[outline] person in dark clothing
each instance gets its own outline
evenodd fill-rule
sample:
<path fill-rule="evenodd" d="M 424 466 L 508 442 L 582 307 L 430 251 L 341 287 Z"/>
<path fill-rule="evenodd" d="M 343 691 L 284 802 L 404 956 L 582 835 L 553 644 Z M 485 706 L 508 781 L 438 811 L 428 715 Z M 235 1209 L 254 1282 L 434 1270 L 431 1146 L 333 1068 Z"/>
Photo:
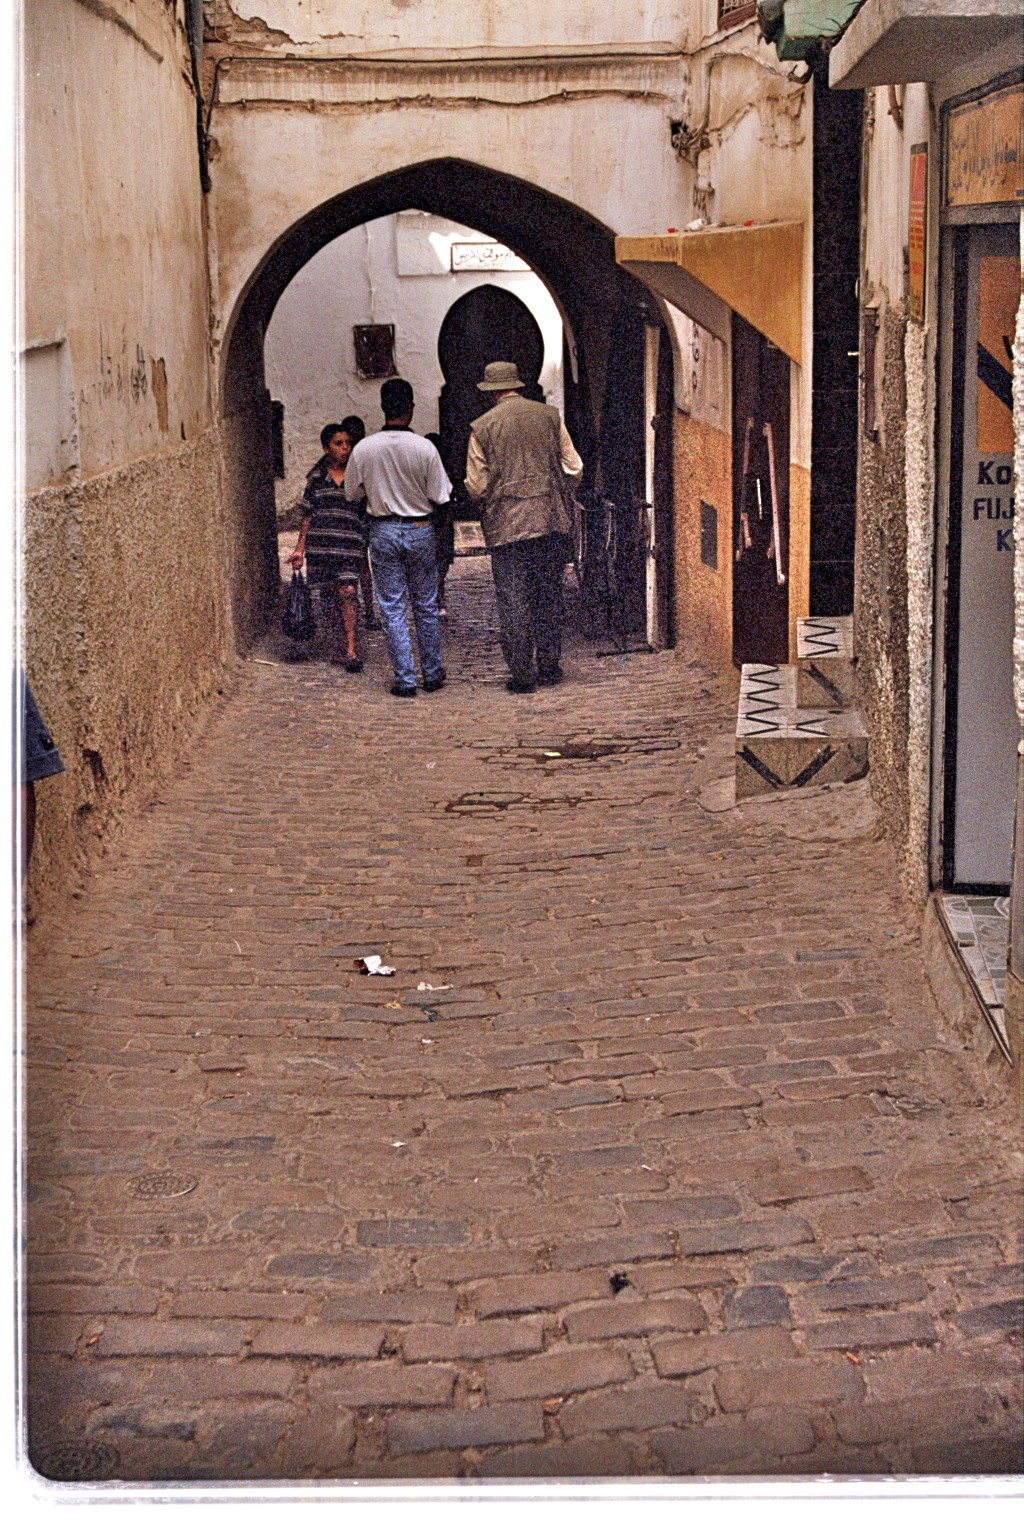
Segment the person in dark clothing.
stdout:
<path fill-rule="evenodd" d="M 582 473 L 583 464 L 556 409 L 522 397 L 523 386 L 515 362 L 497 361 L 487 364 L 477 389 L 496 400 L 492 408 L 472 423 L 468 447 L 465 486 L 468 498 L 480 504 L 481 527 L 490 553 L 498 608 L 501 644 L 510 675 L 506 685 L 512 693 L 532 693 L 537 685 L 552 686 L 563 679 L 560 661 L 564 613 L 561 586 L 573 524 L 566 493 L 567 484 Z"/>
<path fill-rule="evenodd" d="M 354 504 L 344 496 L 345 469 L 355 444 L 351 430 L 338 423 L 328 423 L 319 435 L 325 453 L 310 472 L 300 507 L 302 515 L 299 538 L 289 562 L 296 571 L 306 562 L 309 584 L 336 589 L 345 643 L 343 663 L 348 672 L 360 672 L 363 666 L 356 647 L 357 615 L 357 588 L 366 560 L 367 544 L 365 502 Z"/>
<path fill-rule="evenodd" d="M 363 597 L 364 620 L 365 628 L 369 631 L 380 630 L 380 622 L 376 615 L 374 604 L 372 574 L 367 550 L 364 556 L 360 573 L 359 586 Z M 348 434 L 354 446 L 366 436 L 366 428 L 363 419 L 356 415 L 348 415 L 340 423 L 341 430 Z"/>
<path fill-rule="evenodd" d="M 34 844 L 36 817 L 36 782 L 65 771 L 59 752 L 44 723 L 24 673 L 19 667 L 15 682 L 16 694 L 15 707 L 21 723 L 21 761 L 15 767 L 15 781 L 19 789 L 21 829 L 20 852 L 20 875 L 23 882 L 27 872 Z"/>

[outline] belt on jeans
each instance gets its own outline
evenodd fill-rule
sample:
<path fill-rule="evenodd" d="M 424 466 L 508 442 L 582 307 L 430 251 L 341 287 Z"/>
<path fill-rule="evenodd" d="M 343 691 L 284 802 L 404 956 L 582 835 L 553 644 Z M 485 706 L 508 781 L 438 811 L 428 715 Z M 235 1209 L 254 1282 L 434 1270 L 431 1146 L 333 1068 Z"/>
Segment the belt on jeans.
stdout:
<path fill-rule="evenodd" d="M 420 516 L 404 516 L 397 514 L 371 516 L 371 522 L 381 523 L 392 522 L 415 524 L 427 523 L 432 520 L 430 515 Z"/>

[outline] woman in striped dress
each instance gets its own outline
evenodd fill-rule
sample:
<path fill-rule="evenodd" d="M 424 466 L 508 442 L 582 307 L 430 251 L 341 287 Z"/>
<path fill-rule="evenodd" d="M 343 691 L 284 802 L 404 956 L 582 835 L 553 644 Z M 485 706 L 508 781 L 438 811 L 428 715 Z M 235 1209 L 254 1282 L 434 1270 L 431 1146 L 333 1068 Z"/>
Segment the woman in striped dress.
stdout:
<path fill-rule="evenodd" d="M 366 563 L 365 502 L 347 502 L 343 489 L 346 466 L 356 440 L 352 418 L 344 425 L 330 422 L 319 435 L 325 453 L 310 472 L 300 507 L 302 518 L 298 542 L 289 562 L 296 571 L 306 562 L 309 584 L 329 586 L 337 591 L 345 643 L 344 666 L 349 673 L 363 670 L 356 648 L 357 612 L 357 585 Z"/>

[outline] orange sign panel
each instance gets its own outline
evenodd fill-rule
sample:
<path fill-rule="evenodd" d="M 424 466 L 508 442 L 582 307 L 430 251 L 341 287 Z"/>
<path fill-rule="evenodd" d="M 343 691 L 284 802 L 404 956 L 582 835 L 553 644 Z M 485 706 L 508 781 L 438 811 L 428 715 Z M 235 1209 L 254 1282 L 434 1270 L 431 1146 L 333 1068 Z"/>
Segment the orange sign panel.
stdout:
<path fill-rule="evenodd" d="M 908 238 L 909 276 L 909 311 L 911 319 L 922 325 L 925 317 L 926 271 L 928 152 L 927 143 L 912 146 L 910 160 L 910 184 Z"/>
<path fill-rule="evenodd" d="M 1024 84 L 1016 82 L 985 97 L 950 110 L 947 120 L 946 155 L 946 202 L 948 206 L 968 206 L 1018 201 L 1024 198 Z"/>
<path fill-rule="evenodd" d="M 1012 454 L 1014 447 L 1012 408 L 1012 345 L 1016 314 L 1021 295 L 1021 270 L 1018 262 L 1010 256 L 982 256 L 979 263 L 977 438 L 979 453 Z"/>

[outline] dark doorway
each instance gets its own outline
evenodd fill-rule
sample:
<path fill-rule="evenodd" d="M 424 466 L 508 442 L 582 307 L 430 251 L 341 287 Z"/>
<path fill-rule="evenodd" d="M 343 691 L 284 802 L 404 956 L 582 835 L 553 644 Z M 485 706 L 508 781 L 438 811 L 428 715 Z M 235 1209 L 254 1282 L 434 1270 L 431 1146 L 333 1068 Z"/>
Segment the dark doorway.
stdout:
<path fill-rule="evenodd" d="M 656 568 L 656 599 L 657 623 L 655 632 L 661 645 L 672 647 L 675 643 L 673 614 L 674 610 L 674 414 L 673 367 L 671 345 L 667 332 L 663 329 L 660 335 L 654 425 L 653 483 L 654 557 Z"/>
<path fill-rule="evenodd" d="M 734 314 L 732 337 L 733 377 L 733 648 L 736 665 L 751 662 L 786 663 L 789 652 L 789 452 L 790 366 L 788 357 L 739 316 Z"/>
<path fill-rule="evenodd" d="M 861 150 L 863 108 L 861 91 L 829 90 L 827 56 L 814 64 L 813 137 L 813 316 L 810 572 L 810 615 L 845 616 L 853 612 L 857 471 L 857 445 Z"/>
<path fill-rule="evenodd" d="M 622 625 L 627 636 L 646 629 L 646 564 L 650 510 L 647 506 L 645 479 L 645 331 L 648 315 L 643 307 L 623 301 L 612 320 L 594 488 L 599 498 L 605 498 L 613 504 L 615 521 L 615 578 L 623 614 Z"/>
<path fill-rule="evenodd" d="M 453 304 L 442 323 L 438 341 L 438 355 L 445 381 L 439 400 L 441 455 L 457 493 L 461 495 L 471 422 L 489 409 L 489 401 L 477 388 L 487 363 L 499 360 L 515 362 L 526 386 L 523 392 L 528 399 L 544 400 L 544 395 L 538 381 L 543 362 L 544 344 L 539 325 L 529 308 L 513 293 L 487 283 L 470 291 Z"/>

